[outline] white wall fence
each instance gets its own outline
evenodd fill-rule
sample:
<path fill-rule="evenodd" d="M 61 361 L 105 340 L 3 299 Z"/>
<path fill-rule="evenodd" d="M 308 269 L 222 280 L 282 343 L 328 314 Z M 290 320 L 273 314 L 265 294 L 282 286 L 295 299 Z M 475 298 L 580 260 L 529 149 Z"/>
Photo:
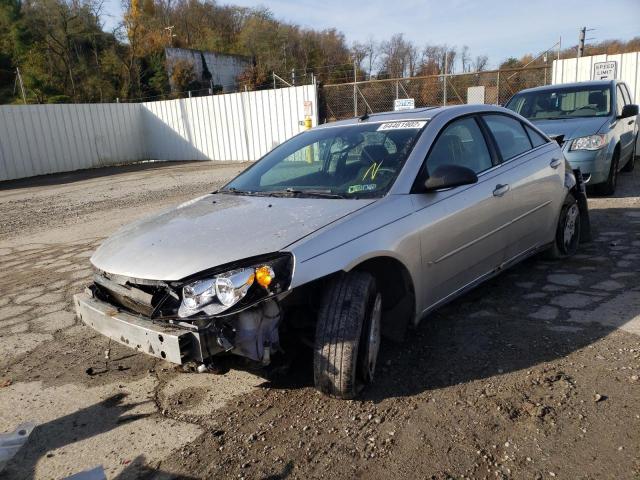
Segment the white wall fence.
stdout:
<path fill-rule="evenodd" d="M 602 62 L 616 62 L 615 78 L 623 81 L 628 85 L 630 92 L 636 103 L 640 102 L 640 52 L 611 55 L 599 55 L 568 59 L 556 60 L 553 63 L 552 83 L 556 84 L 595 80 L 594 75 L 594 64 Z"/>
<path fill-rule="evenodd" d="M 311 102 L 312 125 L 317 125 L 317 97 L 315 84 L 297 87 L 134 104 L 91 104 L 0 106 L 0 181 L 60 172 L 147 160 L 202 160 L 235 161 L 256 160 L 275 146 L 302 131 L 304 127 L 300 125 L 309 109 L 304 102 Z"/>

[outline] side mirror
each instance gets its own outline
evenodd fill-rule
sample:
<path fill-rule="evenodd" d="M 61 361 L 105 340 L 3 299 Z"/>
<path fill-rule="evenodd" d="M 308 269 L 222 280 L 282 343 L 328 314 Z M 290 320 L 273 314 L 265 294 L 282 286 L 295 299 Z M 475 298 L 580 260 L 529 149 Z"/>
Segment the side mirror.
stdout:
<path fill-rule="evenodd" d="M 426 191 L 428 192 L 476 183 L 478 180 L 476 173 L 472 170 L 466 167 L 456 165 L 446 164 L 438 166 L 425 182 L 424 186 Z"/>
<path fill-rule="evenodd" d="M 563 134 L 552 134 L 548 137 L 552 140 L 556 141 L 558 145 L 562 147 L 564 143 L 564 139 L 565 135 Z"/>
<path fill-rule="evenodd" d="M 619 118 L 629 118 L 627 117 L 637 116 L 639 113 L 639 109 L 638 105 L 632 104 L 628 104 L 623 107 L 621 114 Z"/>

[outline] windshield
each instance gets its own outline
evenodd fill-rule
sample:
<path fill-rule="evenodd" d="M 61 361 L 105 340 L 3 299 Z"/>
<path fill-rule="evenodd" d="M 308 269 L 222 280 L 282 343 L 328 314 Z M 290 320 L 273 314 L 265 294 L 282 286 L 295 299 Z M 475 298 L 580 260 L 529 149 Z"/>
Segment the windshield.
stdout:
<path fill-rule="evenodd" d="M 560 119 L 582 117 L 604 117 L 610 115 L 610 87 L 588 87 L 562 88 L 521 93 L 514 96 L 508 103 L 506 107 L 531 120 Z"/>
<path fill-rule="evenodd" d="M 349 198 L 382 197 L 395 181 L 426 121 L 396 121 L 392 122 L 342 126 L 310 130 L 294 137 L 269 153 L 253 166 L 241 174 L 224 187 L 221 192 L 250 195 L 295 196 L 312 196 L 330 198 Z"/>

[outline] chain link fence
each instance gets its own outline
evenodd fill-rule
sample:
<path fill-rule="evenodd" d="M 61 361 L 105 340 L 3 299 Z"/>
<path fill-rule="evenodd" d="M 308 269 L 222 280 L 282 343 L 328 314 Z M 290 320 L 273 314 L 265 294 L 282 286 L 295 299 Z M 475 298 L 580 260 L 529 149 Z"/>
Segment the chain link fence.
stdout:
<path fill-rule="evenodd" d="M 534 67 L 535 68 L 509 69 L 472 73 L 364 81 L 362 82 L 326 85 L 322 87 L 320 94 L 323 109 L 321 121 L 333 121 L 362 115 L 366 112 L 374 113 L 394 110 L 394 100 L 404 98 L 414 98 L 416 107 L 431 106 L 456 105 L 469 103 L 504 104 L 516 93 L 523 89 L 549 84 L 552 77 L 552 66 Z"/>

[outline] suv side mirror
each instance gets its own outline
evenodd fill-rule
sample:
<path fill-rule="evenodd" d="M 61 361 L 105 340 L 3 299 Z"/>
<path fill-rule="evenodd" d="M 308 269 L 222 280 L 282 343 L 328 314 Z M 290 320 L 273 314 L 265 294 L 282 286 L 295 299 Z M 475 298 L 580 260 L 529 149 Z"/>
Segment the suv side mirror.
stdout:
<path fill-rule="evenodd" d="M 476 183 L 478 180 L 476 173 L 472 170 L 466 167 L 448 164 L 438 166 L 425 182 L 424 187 L 426 192 L 428 192 Z"/>
<path fill-rule="evenodd" d="M 634 116 L 637 116 L 639 113 L 639 109 L 638 105 L 632 104 L 628 104 L 623 107 L 621 114 L 619 118 L 623 118 L 622 119 Z"/>

